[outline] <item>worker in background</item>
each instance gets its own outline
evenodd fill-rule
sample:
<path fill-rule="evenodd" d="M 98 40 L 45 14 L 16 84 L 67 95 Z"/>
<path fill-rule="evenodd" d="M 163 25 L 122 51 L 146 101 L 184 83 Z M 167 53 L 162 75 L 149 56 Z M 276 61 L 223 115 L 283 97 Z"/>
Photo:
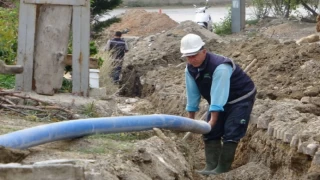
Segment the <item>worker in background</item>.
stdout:
<path fill-rule="evenodd" d="M 205 147 L 206 167 L 202 170 L 197 172 L 204 175 L 214 174 L 218 174 L 226 172 L 230 170 L 238 144 L 241 138 L 245 136 L 254 102 L 256 91 L 255 85 L 248 75 L 236 64 L 229 58 L 208 52 L 204 46 L 205 44 L 199 35 L 193 34 L 188 34 L 181 39 L 181 45 L 180 49 L 182 56 L 187 58 L 187 66 L 185 70 L 187 101 L 186 110 L 188 113 L 188 117 L 194 119 L 200 103 L 201 96 L 209 103 L 209 107 L 206 120 L 211 125 L 211 130 L 208 134 L 204 134 L 203 137 Z"/>
<path fill-rule="evenodd" d="M 120 75 L 122 67 L 124 57 L 125 53 L 129 51 L 128 45 L 127 45 L 126 41 L 122 38 L 122 34 L 120 31 L 116 31 L 113 39 L 107 41 L 106 50 L 110 52 L 113 60 L 112 59 L 112 64 L 113 68 L 111 72 L 111 76 L 113 80 L 113 83 L 117 84 L 119 83 Z"/>

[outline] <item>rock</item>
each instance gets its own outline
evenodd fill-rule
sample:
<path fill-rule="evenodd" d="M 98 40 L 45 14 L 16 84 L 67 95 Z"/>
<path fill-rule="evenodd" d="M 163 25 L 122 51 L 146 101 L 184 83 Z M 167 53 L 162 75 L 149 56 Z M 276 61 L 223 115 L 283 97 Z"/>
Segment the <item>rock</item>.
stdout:
<path fill-rule="evenodd" d="M 306 37 L 304 37 L 296 41 L 297 44 L 299 45 L 305 43 L 311 43 L 319 41 L 319 35 L 315 34 L 311 34 L 313 35 L 310 35 Z"/>
<path fill-rule="evenodd" d="M 94 163 L 95 161 L 96 160 L 82 159 L 58 159 L 54 160 L 50 160 L 44 161 L 36 162 L 32 165 L 43 165 L 58 164 L 69 164 L 76 165 L 78 163 Z"/>
<path fill-rule="evenodd" d="M 299 139 L 297 135 L 294 135 L 290 143 L 290 147 L 292 147 L 293 148 L 298 147 L 299 143 Z"/>
<path fill-rule="evenodd" d="M 309 87 L 302 93 L 306 96 L 317 96 L 318 95 L 320 91 L 318 87 Z"/>
<path fill-rule="evenodd" d="M 315 154 L 313 158 L 313 161 L 311 161 L 315 164 L 320 165 L 320 150 L 318 150 Z"/>
<path fill-rule="evenodd" d="M 253 54 L 249 54 L 246 59 L 246 61 L 251 61 L 255 59 L 255 56 Z"/>
<path fill-rule="evenodd" d="M 296 42 L 292 40 L 284 40 L 283 39 L 282 44 L 287 45 L 294 43 Z"/>
<path fill-rule="evenodd" d="M 311 97 L 310 99 L 310 103 L 311 103 L 317 106 L 320 106 L 320 97 Z"/>
<path fill-rule="evenodd" d="M 271 115 L 266 113 L 267 114 L 264 114 L 258 117 L 257 127 L 260 128 L 264 129 L 268 129 L 269 124 L 271 117 Z"/>
<path fill-rule="evenodd" d="M 272 136 L 274 132 L 274 127 L 273 126 L 269 124 L 267 131 L 267 134 L 270 136 Z"/>
<path fill-rule="evenodd" d="M 232 57 L 237 57 L 241 55 L 241 52 L 237 51 L 236 51 L 232 53 Z"/>
<path fill-rule="evenodd" d="M 155 40 L 156 36 L 154 35 L 150 35 L 149 37 L 148 35 L 145 39 L 144 37 L 144 41 L 151 42 Z"/>
<path fill-rule="evenodd" d="M 310 101 L 310 97 L 302 97 L 300 101 L 304 104 L 308 104 Z"/>
<path fill-rule="evenodd" d="M 84 169 L 81 167 L 76 166 L 72 165 L 61 164 L 41 165 L 35 165 L 33 166 L 31 165 L 11 164 L 8 164 L 4 165 L 0 165 L 1 178 L 2 177 L 4 177 L 9 180 L 22 180 L 20 179 L 27 180 L 41 179 L 52 180 L 62 179 L 75 180 L 85 180 Z"/>
<path fill-rule="evenodd" d="M 70 164 L 74 165 L 76 164 L 76 160 L 68 159 L 60 159 L 56 160 L 52 160 L 37 162 L 32 165 L 42 165 L 57 164 Z"/>
<path fill-rule="evenodd" d="M 309 143 L 307 142 L 303 142 L 299 141 L 298 148 L 297 152 L 306 154 L 306 148 Z"/>
<path fill-rule="evenodd" d="M 319 144 L 316 144 L 312 143 L 314 144 L 309 144 L 307 145 L 305 153 L 311 156 L 314 156 L 317 150 L 318 150 Z"/>
<path fill-rule="evenodd" d="M 125 103 L 130 104 L 132 104 L 138 102 L 138 99 L 134 98 L 128 98 L 130 99 L 126 99 L 125 102 Z"/>

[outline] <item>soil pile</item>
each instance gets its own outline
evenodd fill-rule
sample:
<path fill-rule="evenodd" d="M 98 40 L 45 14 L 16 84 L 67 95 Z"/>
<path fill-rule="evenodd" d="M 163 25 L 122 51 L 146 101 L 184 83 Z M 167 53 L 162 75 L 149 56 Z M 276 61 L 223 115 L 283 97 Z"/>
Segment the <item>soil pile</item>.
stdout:
<path fill-rule="evenodd" d="M 313 34 L 316 33 L 315 28 L 315 24 L 313 23 L 309 23 L 303 22 L 297 23 L 297 22 L 279 19 L 266 19 L 261 22 L 261 23 L 264 27 L 260 29 L 260 32 L 264 34 L 268 37 L 279 39 L 290 39 L 297 40 L 307 35 Z"/>
<path fill-rule="evenodd" d="M 287 98 L 300 99 L 305 96 L 318 96 L 320 91 L 319 87 L 320 67 L 320 49 L 319 44 L 306 44 L 299 46 L 293 41 L 288 41 L 281 43 L 277 40 L 269 39 L 262 36 L 255 36 L 242 41 L 238 41 L 227 43 L 220 43 L 215 39 L 211 39 L 206 46 L 209 51 L 229 57 L 244 68 L 256 58 L 258 62 L 252 67 L 248 73 L 255 82 L 259 91 L 258 98 L 264 99 L 269 98 L 274 100 Z M 154 38 L 153 44 L 162 43 L 161 51 L 157 49 L 158 56 L 151 56 L 155 53 L 146 53 L 141 56 L 136 53 L 134 57 L 129 56 L 127 68 L 131 68 L 131 72 L 135 71 L 136 80 L 139 85 L 135 90 L 141 90 L 138 92 L 125 95 L 138 95 L 145 97 L 150 95 L 154 92 L 159 93 L 153 98 L 157 104 L 163 104 L 159 102 L 165 97 L 169 97 L 175 101 L 178 99 L 184 100 L 184 72 L 185 64 L 184 59 L 180 58 L 180 54 L 178 49 L 180 40 L 182 35 L 168 37 L 169 42 L 175 42 L 175 44 L 167 46 L 167 44 L 162 42 L 163 38 Z M 169 112 L 177 113 L 171 106 Z M 131 74 L 125 71 L 124 77 Z M 136 49 L 143 49 L 141 46 Z M 181 104 L 185 103 L 181 101 Z"/>
<path fill-rule="evenodd" d="M 235 166 L 243 165 L 249 162 L 263 162 L 257 167 L 262 174 L 268 172 L 263 179 L 267 179 L 279 177 L 287 177 L 291 179 L 305 179 L 312 176 L 319 178 L 317 169 L 318 155 L 315 155 L 316 150 L 310 150 L 310 147 L 318 147 L 319 141 L 315 140 L 319 136 L 318 132 L 319 120 L 320 101 L 318 97 L 320 92 L 319 86 L 320 70 L 320 45 L 316 43 L 297 45 L 294 40 L 281 39 L 277 40 L 268 38 L 263 35 L 253 35 L 237 41 L 223 42 L 218 38 L 212 38 L 206 42 L 206 47 L 209 51 L 226 56 L 231 58 L 243 68 L 256 59 L 257 61 L 248 72 L 256 84 L 258 91 L 256 106 L 253 114 L 257 120 L 249 129 L 248 136 L 240 145 L 241 152 L 237 157 Z M 179 49 L 179 42 L 182 36 L 187 33 L 186 28 L 179 33 L 172 33 L 169 40 L 172 44 L 168 47 L 162 35 L 177 31 L 177 28 L 160 35 L 154 35 L 149 47 L 146 39 L 136 44 L 136 49 L 149 49 L 157 44 L 162 45 L 154 49 L 158 54 L 162 53 L 166 56 L 152 56 L 156 53 L 147 50 L 148 53 L 137 53 L 127 59 L 127 66 L 131 71 L 127 69 L 123 73 L 134 72 L 136 86 L 130 86 L 139 92 L 137 93 L 128 95 L 139 95 L 149 100 L 152 104 L 145 108 L 145 104 L 137 104 L 136 110 L 147 114 L 154 113 L 162 113 L 180 115 L 185 115 L 185 90 L 184 78 L 185 60 L 180 58 L 179 50 L 174 51 L 173 49 Z M 219 176 L 222 180 L 227 177 L 238 177 L 237 172 Z M 255 165 L 249 164 L 241 168 L 252 171 Z M 246 180 L 251 178 L 255 175 L 243 174 Z M 199 107 L 205 112 L 205 102 Z M 200 32 L 188 31 L 202 35 Z M 274 159 L 270 163 L 268 159 Z M 251 154 L 245 157 L 244 154 Z M 281 167 L 281 163 L 286 164 Z"/>
<path fill-rule="evenodd" d="M 144 37 L 138 39 L 131 43 L 131 49 L 125 56 L 122 81 L 122 84 L 124 84 L 121 94 L 125 96 L 133 97 L 135 96 L 144 97 L 150 94 L 154 91 L 155 85 L 149 83 L 139 79 L 149 71 L 161 69 L 164 67 L 168 67 L 172 65 L 176 65 L 184 62 L 185 60 L 181 58 L 180 49 L 180 39 L 188 33 L 192 33 L 199 34 L 207 43 L 211 40 L 222 42 L 222 39 L 218 35 L 214 34 L 199 26 L 195 23 L 191 21 L 186 21 L 181 23 L 175 27 L 165 32 Z M 149 81 L 148 77 L 145 81 Z M 173 80 L 168 78 L 167 80 Z"/>
<path fill-rule="evenodd" d="M 320 48 L 319 44 L 305 44 L 301 46 L 297 45 L 294 41 L 288 41 L 284 43 L 281 43 L 277 40 L 269 39 L 259 36 L 248 39 L 246 42 L 241 41 L 235 42 L 221 46 L 223 48 L 216 47 L 215 51 L 226 56 L 231 57 L 238 63 L 244 67 L 250 63 L 253 59 L 257 59 L 257 63 L 251 69 L 249 73 L 255 82 L 259 90 L 259 98 L 281 99 L 286 98 L 300 99 L 304 96 L 317 96 L 319 93 L 318 86 L 319 88 L 319 81 L 317 80 L 320 76 L 319 70 L 320 66 Z"/>
<path fill-rule="evenodd" d="M 172 28 L 176 26 L 177 24 L 178 23 L 171 19 L 168 15 L 155 12 L 148 12 L 144 10 L 140 9 L 133 9 L 131 10 L 127 10 L 121 17 L 121 22 L 111 25 L 107 30 L 111 35 L 115 33 L 112 32 L 118 31 L 122 31 L 127 32 L 127 35 L 139 36 L 143 36 L 158 33 Z"/>

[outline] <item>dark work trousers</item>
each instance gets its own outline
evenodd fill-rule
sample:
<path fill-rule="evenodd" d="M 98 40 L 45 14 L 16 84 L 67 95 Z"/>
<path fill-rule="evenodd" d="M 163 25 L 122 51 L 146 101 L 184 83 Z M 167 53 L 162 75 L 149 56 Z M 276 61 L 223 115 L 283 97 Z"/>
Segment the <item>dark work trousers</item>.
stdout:
<path fill-rule="evenodd" d="M 123 59 L 114 59 L 113 63 L 112 61 L 112 66 L 113 68 L 111 73 L 111 77 L 112 77 L 114 83 L 118 83 L 120 78 L 121 71 L 122 69 Z"/>
<path fill-rule="evenodd" d="M 255 99 L 255 92 L 252 96 L 239 102 L 232 104 L 227 104 L 224 106 L 224 110 L 223 112 L 219 112 L 218 119 L 215 125 L 208 134 L 203 134 L 203 141 L 220 140 L 222 137 L 223 142 L 239 142 L 241 138 L 245 136 L 249 122 L 250 118 L 250 114 L 251 114 Z M 209 121 L 211 117 L 211 113 L 209 111 L 207 117 L 207 122 Z"/>

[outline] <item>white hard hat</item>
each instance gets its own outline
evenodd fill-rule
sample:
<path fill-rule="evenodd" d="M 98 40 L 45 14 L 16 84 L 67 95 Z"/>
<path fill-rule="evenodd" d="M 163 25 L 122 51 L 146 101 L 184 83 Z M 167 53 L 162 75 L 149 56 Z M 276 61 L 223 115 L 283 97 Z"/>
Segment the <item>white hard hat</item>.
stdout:
<path fill-rule="evenodd" d="M 201 37 L 195 34 L 186 34 L 181 40 L 180 52 L 182 53 L 182 57 L 191 56 L 197 54 L 199 51 L 205 44 L 202 40 Z"/>

